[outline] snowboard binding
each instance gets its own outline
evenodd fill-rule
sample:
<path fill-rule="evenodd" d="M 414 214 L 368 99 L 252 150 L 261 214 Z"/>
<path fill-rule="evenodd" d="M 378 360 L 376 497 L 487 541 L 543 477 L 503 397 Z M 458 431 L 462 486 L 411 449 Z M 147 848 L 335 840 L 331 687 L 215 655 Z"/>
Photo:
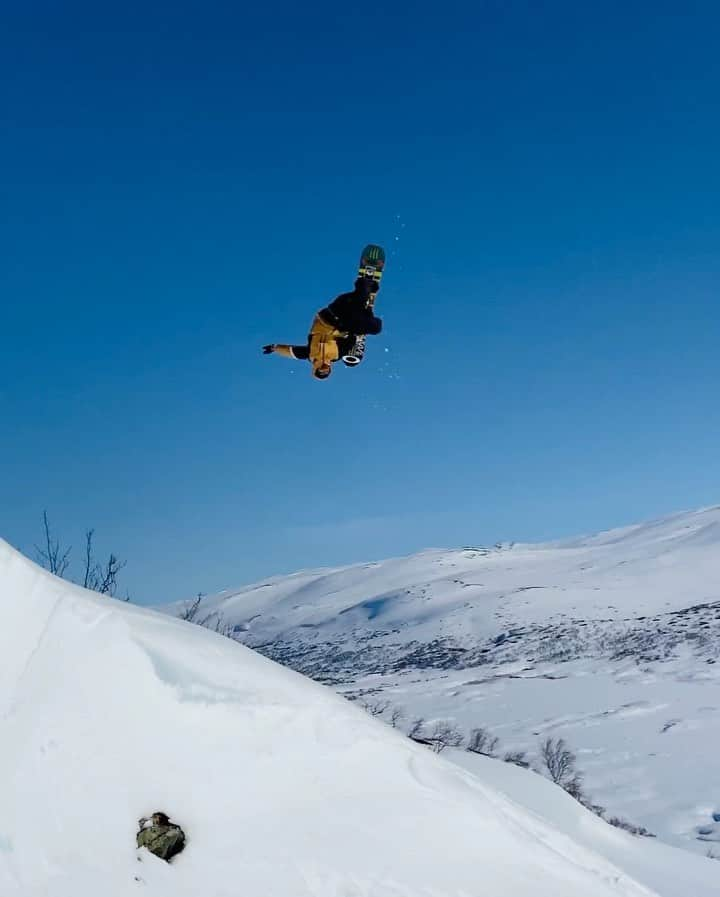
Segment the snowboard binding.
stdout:
<path fill-rule="evenodd" d="M 378 291 L 385 263 L 385 253 L 381 246 L 370 244 L 362 252 L 358 270 L 358 276 L 372 281 L 371 292 L 376 293 Z"/>
<path fill-rule="evenodd" d="M 345 365 L 349 367 L 357 366 L 363 359 L 365 348 L 365 336 L 358 336 L 356 340 L 351 352 L 341 357 Z"/>

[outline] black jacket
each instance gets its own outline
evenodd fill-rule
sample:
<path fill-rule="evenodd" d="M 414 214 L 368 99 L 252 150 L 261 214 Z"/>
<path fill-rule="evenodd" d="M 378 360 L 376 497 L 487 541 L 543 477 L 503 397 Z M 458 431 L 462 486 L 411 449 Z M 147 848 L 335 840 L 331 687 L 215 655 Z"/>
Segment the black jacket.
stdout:
<path fill-rule="evenodd" d="M 323 321 L 341 331 L 346 332 L 353 336 L 366 335 L 378 335 L 382 329 L 382 322 L 367 305 L 370 293 L 367 284 L 359 281 L 352 292 L 341 294 L 331 303 L 319 313 Z"/>

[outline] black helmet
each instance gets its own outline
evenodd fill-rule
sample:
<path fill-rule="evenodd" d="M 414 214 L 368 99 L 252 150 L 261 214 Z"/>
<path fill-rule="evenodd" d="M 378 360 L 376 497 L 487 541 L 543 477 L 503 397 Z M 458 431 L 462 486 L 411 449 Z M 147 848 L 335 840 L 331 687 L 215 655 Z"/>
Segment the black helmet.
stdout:
<path fill-rule="evenodd" d="M 328 378 L 331 373 L 331 365 L 326 363 L 313 369 L 313 374 L 315 378 L 323 380 Z"/>

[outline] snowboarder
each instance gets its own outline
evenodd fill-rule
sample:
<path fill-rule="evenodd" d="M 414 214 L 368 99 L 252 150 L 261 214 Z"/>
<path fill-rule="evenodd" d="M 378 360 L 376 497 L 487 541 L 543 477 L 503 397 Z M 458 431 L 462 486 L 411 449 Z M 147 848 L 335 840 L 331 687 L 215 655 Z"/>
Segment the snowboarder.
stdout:
<path fill-rule="evenodd" d="M 171 822 L 166 814 L 158 811 L 152 814 L 151 818 L 143 817 L 139 820 L 139 829 L 136 840 L 138 848 L 144 847 L 155 855 L 169 862 L 171 858 L 182 851 L 185 845 L 185 834 L 179 826 Z"/>
<path fill-rule="evenodd" d="M 339 295 L 334 301 L 317 313 L 312 324 L 306 345 L 270 344 L 263 347 L 263 354 L 275 353 L 285 357 L 311 361 L 313 377 L 325 380 L 331 373 L 331 364 L 351 352 L 359 336 L 380 334 L 383 322 L 373 314 L 372 305 L 379 285 L 366 277 L 358 277 L 355 281 L 353 291 Z"/>

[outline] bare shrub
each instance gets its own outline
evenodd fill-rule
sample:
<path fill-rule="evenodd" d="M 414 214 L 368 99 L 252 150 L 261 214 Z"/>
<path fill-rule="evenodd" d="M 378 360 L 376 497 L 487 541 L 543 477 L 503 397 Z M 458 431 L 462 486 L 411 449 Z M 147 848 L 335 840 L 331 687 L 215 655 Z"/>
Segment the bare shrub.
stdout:
<path fill-rule="evenodd" d="M 200 612 L 202 599 L 206 596 L 200 591 L 193 600 L 188 602 L 179 614 L 179 618 L 183 620 L 208 629 L 233 640 L 237 641 L 235 629 L 234 625 L 226 620 L 222 611 L 215 610 L 211 611 L 203 616 L 200 616 Z"/>
<path fill-rule="evenodd" d="M 104 565 L 96 562 L 94 556 L 93 544 L 94 530 L 90 529 L 86 533 L 86 543 L 83 584 L 85 588 L 114 597 L 117 586 L 117 575 L 127 562 L 120 561 L 112 552 Z"/>
<path fill-rule="evenodd" d="M 644 827 L 639 825 L 636 825 L 623 818 L 614 816 L 607 819 L 608 824 L 617 827 L 637 836 L 652 837 L 657 837 Z"/>
<path fill-rule="evenodd" d="M 439 754 L 447 747 L 457 747 L 461 746 L 464 739 L 464 733 L 453 723 L 446 720 L 441 720 L 436 723 L 431 732 L 428 740 L 434 752 Z"/>
<path fill-rule="evenodd" d="M 583 789 L 583 775 L 576 767 L 576 756 L 563 739 L 557 739 L 547 738 L 541 745 L 541 757 L 550 778 L 583 806 L 604 819 L 605 808 L 593 802 Z"/>
<path fill-rule="evenodd" d="M 213 611 L 205 617 L 194 621 L 199 625 L 226 637 L 232 639 L 236 638 L 233 624 L 226 621 L 222 612 L 218 611 Z"/>
<path fill-rule="evenodd" d="M 77 583 L 90 590 L 112 597 L 116 595 L 118 574 L 125 566 L 127 562 L 119 560 L 115 553 L 110 553 L 105 563 L 98 563 L 94 554 L 94 529 L 86 530 L 83 576 Z M 38 561 L 53 574 L 74 581 L 67 574 L 70 563 L 71 546 L 66 549 L 62 547 L 60 541 L 52 534 L 47 511 L 43 511 L 44 545 L 36 547 Z M 130 600 L 128 595 L 124 600 Z"/>
<path fill-rule="evenodd" d="M 361 706 L 369 713 L 373 716 L 382 716 L 390 706 L 389 701 L 383 700 L 370 701 L 361 701 Z"/>
<path fill-rule="evenodd" d="M 583 781 L 583 776 L 579 773 L 575 773 L 572 779 L 565 781 L 562 785 L 563 789 L 571 796 L 582 803 L 585 797 L 582 787 Z"/>
<path fill-rule="evenodd" d="M 548 738 L 540 744 L 540 755 L 546 769 L 552 781 L 563 787 L 571 782 L 576 776 L 576 756 L 563 739 Z"/>
<path fill-rule="evenodd" d="M 195 622 L 197 615 L 199 611 L 201 602 L 203 597 L 203 593 L 199 592 L 195 599 L 189 602 L 181 612 L 179 618 L 188 622 Z"/>
<path fill-rule="evenodd" d="M 590 797 L 585 792 L 583 788 L 583 773 L 575 772 L 572 778 L 562 784 L 563 789 L 583 806 L 599 817 L 604 818 L 605 810 L 603 806 L 594 803 Z"/>
<path fill-rule="evenodd" d="M 529 769 L 530 767 L 530 761 L 526 760 L 526 751 L 516 751 L 514 752 L 506 752 L 502 759 L 506 762 L 516 765 L 522 768 Z"/>
<path fill-rule="evenodd" d="M 408 731 L 408 737 L 413 740 L 417 740 L 424 738 L 426 722 L 424 718 L 418 717 L 411 721 Z"/>
<path fill-rule="evenodd" d="M 468 742 L 466 746 L 467 751 L 492 757 L 496 756 L 497 748 L 499 744 L 499 738 L 492 735 L 486 728 L 476 728 L 471 730 Z"/>
<path fill-rule="evenodd" d="M 431 736 L 427 733 L 426 726 L 426 720 L 421 717 L 414 719 L 410 724 L 407 735 L 410 739 L 417 743 L 432 747 L 433 744 Z"/>

